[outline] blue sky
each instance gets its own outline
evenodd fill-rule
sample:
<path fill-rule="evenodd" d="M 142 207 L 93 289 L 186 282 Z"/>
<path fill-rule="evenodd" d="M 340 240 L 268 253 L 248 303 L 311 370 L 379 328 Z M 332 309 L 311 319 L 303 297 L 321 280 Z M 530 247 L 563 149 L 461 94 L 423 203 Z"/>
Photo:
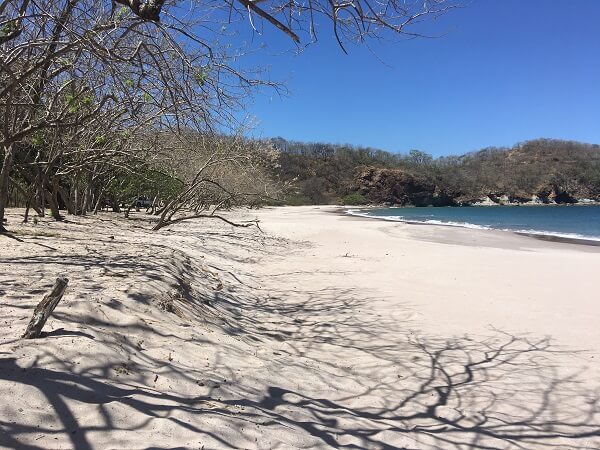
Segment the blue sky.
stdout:
<path fill-rule="evenodd" d="M 347 56 L 337 46 L 328 30 L 323 29 L 318 42 L 297 55 L 292 44 L 285 36 L 270 31 L 259 39 L 267 45 L 252 61 L 270 68 L 272 78 L 285 81 L 290 93 L 282 98 L 265 91 L 249 105 L 249 112 L 259 122 L 253 134 L 263 137 L 281 137 L 297 140 L 356 144 L 402 153 L 414 148 L 437 155 L 462 153 L 489 146 L 501 146 L 539 137 L 570 139 L 600 144 L 600 0 L 474 0 L 464 8 L 455 11 L 430 26 L 433 31 L 445 35 L 440 38 L 374 43 L 376 57 L 365 47 L 351 47 Z"/>

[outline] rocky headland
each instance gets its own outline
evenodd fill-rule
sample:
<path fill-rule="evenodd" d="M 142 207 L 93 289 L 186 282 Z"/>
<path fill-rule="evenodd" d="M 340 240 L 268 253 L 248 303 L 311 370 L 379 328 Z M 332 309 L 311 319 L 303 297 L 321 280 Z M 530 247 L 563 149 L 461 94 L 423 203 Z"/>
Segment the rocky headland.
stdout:
<path fill-rule="evenodd" d="M 572 183 L 566 186 L 550 182 L 546 182 L 528 192 L 511 189 L 500 190 L 492 188 L 487 189 L 483 188 L 477 193 L 449 189 L 437 184 L 433 178 L 411 173 L 402 169 L 392 169 L 372 167 L 367 167 L 360 171 L 356 179 L 355 189 L 369 204 L 380 204 L 390 206 L 490 206 L 513 205 L 547 205 L 570 204 L 600 204 L 600 191 L 581 184 Z"/>

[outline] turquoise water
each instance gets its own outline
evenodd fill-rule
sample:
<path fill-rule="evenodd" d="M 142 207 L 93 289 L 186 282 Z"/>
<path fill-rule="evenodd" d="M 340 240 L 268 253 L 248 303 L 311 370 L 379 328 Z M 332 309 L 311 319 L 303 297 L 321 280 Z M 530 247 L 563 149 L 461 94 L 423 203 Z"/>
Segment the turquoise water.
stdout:
<path fill-rule="evenodd" d="M 374 217 L 379 217 L 383 219 L 459 226 L 475 228 L 494 229 L 588 239 L 600 240 L 600 206 L 570 205 L 572 206 L 515 206 L 469 207 L 436 207 L 361 209 L 351 210 L 352 214 Z"/>

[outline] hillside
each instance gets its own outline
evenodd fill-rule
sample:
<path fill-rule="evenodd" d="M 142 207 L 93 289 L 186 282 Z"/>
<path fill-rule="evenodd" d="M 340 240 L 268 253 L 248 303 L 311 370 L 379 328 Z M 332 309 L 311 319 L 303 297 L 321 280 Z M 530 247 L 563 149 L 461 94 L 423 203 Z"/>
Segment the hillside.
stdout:
<path fill-rule="evenodd" d="M 281 179 L 294 182 L 295 190 L 285 198 L 288 204 L 347 203 L 364 203 L 424 206 L 430 205 L 441 206 L 486 204 L 559 203 L 575 203 L 600 201 L 600 146 L 570 141 L 540 139 L 518 144 L 511 148 L 492 147 L 459 156 L 448 156 L 435 159 L 423 151 L 413 150 L 407 154 L 395 154 L 380 150 L 339 145 L 291 142 L 276 138 L 272 143 L 281 153 L 279 167 L 276 174 Z"/>

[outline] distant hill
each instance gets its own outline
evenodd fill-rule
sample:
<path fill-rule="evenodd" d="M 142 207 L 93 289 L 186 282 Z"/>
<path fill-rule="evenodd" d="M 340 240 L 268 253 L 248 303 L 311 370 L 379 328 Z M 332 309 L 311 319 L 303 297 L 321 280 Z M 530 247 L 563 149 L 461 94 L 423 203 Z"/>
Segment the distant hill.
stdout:
<path fill-rule="evenodd" d="M 407 154 L 395 154 L 377 149 L 331 144 L 292 142 L 279 138 L 271 141 L 280 152 L 280 163 L 276 174 L 278 178 L 293 183 L 294 189 L 286 197 L 287 204 L 347 203 L 352 204 L 367 203 L 423 206 L 430 205 L 516 204 L 531 203 L 575 203 L 600 201 L 600 145 L 550 139 L 538 139 L 518 144 L 510 148 L 491 147 L 459 156 L 433 158 L 425 152 L 413 150 Z"/>

